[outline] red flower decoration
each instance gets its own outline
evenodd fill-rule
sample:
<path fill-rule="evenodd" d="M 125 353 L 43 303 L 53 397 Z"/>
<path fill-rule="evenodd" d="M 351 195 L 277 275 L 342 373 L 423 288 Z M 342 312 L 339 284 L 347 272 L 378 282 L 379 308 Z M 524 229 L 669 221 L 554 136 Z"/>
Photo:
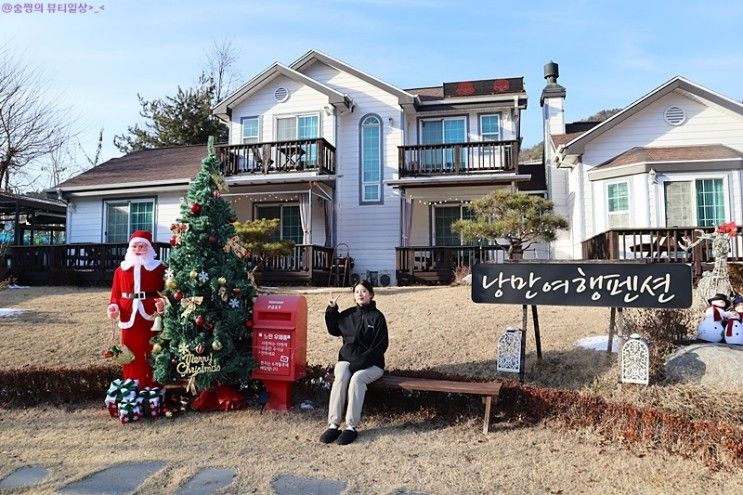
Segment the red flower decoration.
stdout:
<path fill-rule="evenodd" d="M 721 224 L 717 229 L 716 232 L 722 234 L 726 234 L 731 237 L 736 235 L 737 231 L 737 227 L 736 222 L 732 221 Z"/>

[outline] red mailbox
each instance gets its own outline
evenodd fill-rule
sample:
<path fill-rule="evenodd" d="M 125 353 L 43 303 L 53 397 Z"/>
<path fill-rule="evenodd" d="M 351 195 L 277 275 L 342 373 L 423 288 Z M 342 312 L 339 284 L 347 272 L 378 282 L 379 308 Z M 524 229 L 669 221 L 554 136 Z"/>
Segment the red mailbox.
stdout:
<path fill-rule="evenodd" d="M 263 381 L 269 395 L 266 409 L 287 413 L 291 405 L 291 383 L 306 375 L 307 311 L 307 303 L 304 296 L 294 295 L 262 295 L 257 297 L 253 309 L 253 354 L 259 366 L 253 373 L 252 377 Z"/>

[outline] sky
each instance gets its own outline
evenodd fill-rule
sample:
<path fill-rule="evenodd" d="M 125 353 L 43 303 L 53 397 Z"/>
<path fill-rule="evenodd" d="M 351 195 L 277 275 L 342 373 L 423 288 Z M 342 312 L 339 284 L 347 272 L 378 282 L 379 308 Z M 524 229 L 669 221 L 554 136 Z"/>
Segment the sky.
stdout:
<path fill-rule="evenodd" d="M 236 68 L 240 85 L 277 61 L 288 65 L 314 48 L 402 89 L 459 81 L 524 76 L 529 102 L 522 119 L 523 147 L 530 147 L 542 139 L 539 97 L 544 84 L 543 65 L 552 60 L 560 64 L 559 83 L 567 89 L 566 120 L 577 121 L 602 109 L 623 107 L 678 75 L 736 100 L 743 100 L 743 44 L 740 39 L 743 5 L 729 0 L 687 1 L 536 1 L 351 0 L 339 1 L 225 0 L 89 0 L 93 8 L 85 12 L 49 12 L 49 3 L 42 3 L 44 12 L 13 12 L 12 4 L 0 1 L 0 48 L 22 56 L 27 63 L 41 70 L 47 79 L 47 94 L 74 119 L 82 149 L 93 154 L 101 127 L 104 131 L 103 161 L 122 155 L 113 145 L 113 135 L 126 133 L 127 127 L 140 121 L 137 93 L 150 100 L 174 94 L 179 86 L 193 86 L 215 42 L 230 41 L 238 57 Z"/>

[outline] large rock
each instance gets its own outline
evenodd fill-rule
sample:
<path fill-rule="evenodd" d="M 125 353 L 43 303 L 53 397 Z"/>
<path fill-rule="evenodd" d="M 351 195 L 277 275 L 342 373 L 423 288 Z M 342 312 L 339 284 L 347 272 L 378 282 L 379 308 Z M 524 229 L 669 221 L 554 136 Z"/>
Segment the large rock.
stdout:
<path fill-rule="evenodd" d="M 743 346 L 736 346 L 723 344 L 695 343 L 680 348 L 666 360 L 666 375 L 670 379 L 682 382 L 690 382 L 722 390 L 740 390 L 743 386 Z"/>

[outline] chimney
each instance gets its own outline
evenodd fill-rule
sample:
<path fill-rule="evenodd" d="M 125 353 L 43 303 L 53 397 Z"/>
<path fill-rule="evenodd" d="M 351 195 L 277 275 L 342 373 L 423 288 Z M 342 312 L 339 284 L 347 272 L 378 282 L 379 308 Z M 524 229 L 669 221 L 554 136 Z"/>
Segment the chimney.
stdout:
<path fill-rule="evenodd" d="M 564 103 L 566 95 L 566 89 L 557 83 L 559 75 L 559 66 L 553 60 L 544 65 L 544 77 L 547 82 L 541 94 L 540 101 L 540 105 L 543 109 L 543 114 L 545 134 L 565 134 Z"/>

